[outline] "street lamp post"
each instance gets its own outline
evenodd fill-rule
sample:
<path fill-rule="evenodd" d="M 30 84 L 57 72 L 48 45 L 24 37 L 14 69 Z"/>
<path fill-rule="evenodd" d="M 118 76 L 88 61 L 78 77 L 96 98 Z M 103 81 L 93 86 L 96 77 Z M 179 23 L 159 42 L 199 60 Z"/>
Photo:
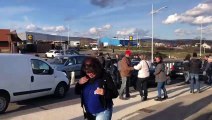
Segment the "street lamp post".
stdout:
<path fill-rule="evenodd" d="M 70 38 L 69 28 L 70 30 L 69 25 L 68 23 L 68 49 L 70 45 L 70 39 L 69 36 Z"/>
<path fill-rule="evenodd" d="M 200 57 L 203 55 L 201 54 L 202 52 L 201 53 L 202 49 L 201 51 L 202 45 L 202 22 L 201 25 L 201 30 L 200 43 Z"/>
<path fill-rule="evenodd" d="M 154 6 L 152 3 L 152 13 L 151 11 L 152 17 L 152 40 L 151 53 L 151 60 L 153 64 L 154 60 L 154 55 L 153 57 L 154 52 L 153 48 L 154 46 L 153 41 L 154 43 L 154 14 L 158 13 L 160 11 L 165 8 L 167 8 L 167 6 L 162 7 L 156 10 L 154 10 Z"/>
<path fill-rule="evenodd" d="M 153 49 L 154 45 L 153 44 L 154 40 L 153 42 L 154 38 L 153 39 L 154 35 L 154 29 L 153 31 L 154 27 L 154 5 L 152 3 L 152 40 L 151 53 L 151 60 L 153 64 L 154 60 L 153 56 L 154 58 L 153 53 L 154 55 L 153 51 L 154 53 Z"/>

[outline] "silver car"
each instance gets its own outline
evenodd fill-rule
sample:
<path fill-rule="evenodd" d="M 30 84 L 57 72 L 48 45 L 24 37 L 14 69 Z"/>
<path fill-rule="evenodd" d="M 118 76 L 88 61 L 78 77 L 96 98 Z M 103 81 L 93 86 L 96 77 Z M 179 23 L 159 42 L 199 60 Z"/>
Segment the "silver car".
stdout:
<path fill-rule="evenodd" d="M 67 77 L 70 79 L 71 77 L 71 73 L 74 72 L 75 72 L 75 77 L 80 77 L 80 72 L 82 64 L 84 60 L 87 56 L 85 55 L 64 55 L 56 57 L 53 60 L 49 61 L 52 66 L 58 70 L 66 73 Z"/>

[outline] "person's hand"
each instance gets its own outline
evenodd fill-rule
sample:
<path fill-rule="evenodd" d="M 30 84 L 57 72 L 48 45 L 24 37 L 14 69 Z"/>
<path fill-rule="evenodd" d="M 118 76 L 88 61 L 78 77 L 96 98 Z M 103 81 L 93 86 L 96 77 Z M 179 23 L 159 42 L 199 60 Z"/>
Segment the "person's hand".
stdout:
<path fill-rule="evenodd" d="M 94 94 L 103 95 L 104 95 L 104 89 L 100 88 L 97 88 L 94 92 Z"/>
<path fill-rule="evenodd" d="M 79 81 L 79 85 L 80 83 L 81 85 L 86 83 L 89 79 L 85 76 L 86 77 L 82 77 Z"/>

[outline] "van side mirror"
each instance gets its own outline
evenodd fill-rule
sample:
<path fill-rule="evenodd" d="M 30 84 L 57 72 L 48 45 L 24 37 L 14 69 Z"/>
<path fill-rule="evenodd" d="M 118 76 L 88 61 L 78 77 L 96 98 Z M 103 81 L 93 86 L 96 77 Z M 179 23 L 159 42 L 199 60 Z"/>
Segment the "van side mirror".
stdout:
<path fill-rule="evenodd" d="M 49 73 L 49 74 L 53 74 L 54 73 L 54 69 L 50 68 Z"/>

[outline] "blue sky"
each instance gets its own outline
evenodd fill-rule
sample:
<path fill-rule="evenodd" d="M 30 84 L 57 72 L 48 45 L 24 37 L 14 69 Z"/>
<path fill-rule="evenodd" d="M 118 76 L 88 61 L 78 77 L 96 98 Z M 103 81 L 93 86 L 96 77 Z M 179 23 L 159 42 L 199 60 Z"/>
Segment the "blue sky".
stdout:
<path fill-rule="evenodd" d="M 12 30 L 17 30 L 18 33 L 25 31 L 32 31 L 52 34 L 67 35 L 68 33 L 68 27 L 71 36 L 81 36 L 88 37 L 107 36 L 112 37 L 116 36 L 121 37 L 128 37 L 130 34 L 135 36 L 138 32 L 140 38 L 147 36 L 151 36 L 151 7 L 154 3 L 154 11 L 164 6 L 169 7 L 160 11 L 156 14 L 154 14 L 154 36 L 158 38 L 167 39 L 195 38 L 200 36 L 200 24 L 202 23 L 204 28 L 203 33 L 204 37 L 208 39 L 212 39 L 211 32 L 212 34 L 212 0 L 0 0 L 0 28 L 8 28 Z"/>

